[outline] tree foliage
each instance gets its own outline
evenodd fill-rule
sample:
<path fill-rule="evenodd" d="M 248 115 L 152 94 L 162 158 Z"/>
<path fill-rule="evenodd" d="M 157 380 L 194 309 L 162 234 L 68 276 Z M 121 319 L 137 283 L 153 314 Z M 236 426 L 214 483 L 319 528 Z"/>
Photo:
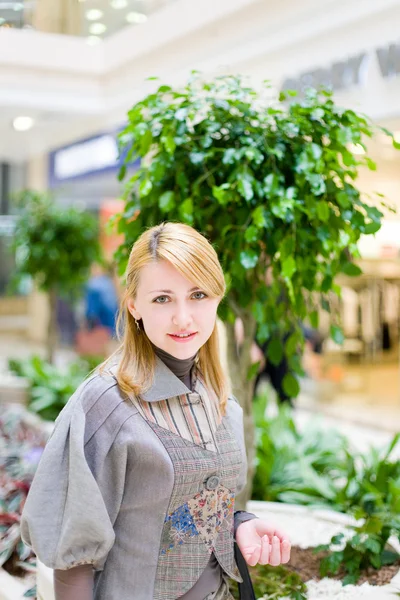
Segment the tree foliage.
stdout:
<path fill-rule="evenodd" d="M 313 326 L 318 327 L 318 306 L 330 291 L 340 293 L 334 278 L 340 273 L 355 276 L 361 272 L 352 260 L 357 256 L 357 242 L 362 234 L 373 234 L 380 228 L 382 215 L 380 203 L 363 198 L 355 183 L 360 165 L 373 170 L 377 167 L 367 155 L 357 156 L 350 151 L 353 143 L 364 147 L 365 139 L 372 137 L 374 127 L 366 117 L 337 106 L 329 92 L 310 90 L 302 101 L 282 93 L 278 101 L 272 101 L 268 81 L 258 90 L 251 88 L 241 77 L 228 76 L 205 82 L 195 75 L 183 89 L 174 89 L 165 85 L 136 104 L 128 113 L 128 124 L 120 136 L 121 147 L 127 154 L 127 161 L 141 157 L 141 167 L 125 184 L 126 206 L 119 222 L 119 231 L 126 235 L 126 243 L 119 250 L 118 255 L 122 273 L 131 246 L 144 229 L 165 220 L 186 222 L 206 235 L 216 248 L 228 281 L 227 302 L 221 306 L 222 319 L 232 322 L 234 316 L 246 314 L 256 321 L 259 342 L 270 340 L 268 356 L 274 363 L 286 352 L 292 371 L 302 373 L 297 351 L 304 340 L 298 323 L 308 316 Z M 285 383 L 288 394 L 296 395 L 299 386 L 292 375 Z M 342 336 L 337 324 L 333 324 L 332 334 L 337 340 Z M 119 179 L 124 179 L 127 170 L 123 166 Z"/>
<path fill-rule="evenodd" d="M 88 278 L 90 266 L 99 256 L 98 228 L 96 218 L 90 214 L 72 207 L 66 209 L 58 206 L 49 196 L 30 190 L 25 190 L 18 195 L 17 202 L 20 209 L 20 215 L 17 220 L 14 236 L 14 248 L 16 252 L 17 266 L 16 280 L 25 275 L 31 276 L 40 289 L 47 292 L 54 289 L 60 294 L 77 295 Z"/>

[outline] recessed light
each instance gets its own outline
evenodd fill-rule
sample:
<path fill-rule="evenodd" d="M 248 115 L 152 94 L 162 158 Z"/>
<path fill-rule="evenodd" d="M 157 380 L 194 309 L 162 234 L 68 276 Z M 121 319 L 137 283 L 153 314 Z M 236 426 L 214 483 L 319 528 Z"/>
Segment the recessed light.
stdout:
<path fill-rule="evenodd" d="M 103 41 L 100 37 L 92 35 L 93 36 L 88 36 L 86 39 L 86 43 L 89 45 L 93 46 Z"/>
<path fill-rule="evenodd" d="M 103 17 L 103 11 L 98 9 L 91 9 L 87 11 L 86 11 L 85 15 L 87 20 L 94 21 L 99 19 Z"/>
<path fill-rule="evenodd" d="M 20 117 L 16 117 L 13 121 L 13 126 L 16 131 L 27 131 L 32 128 L 34 124 L 34 120 L 32 117 L 26 116 L 18 116 Z"/>
<path fill-rule="evenodd" d="M 138 24 L 146 22 L 148 18 L 144 13 L 141 13 L 133 11 L 134 12 L 131 12 L 126 15 L 126 19 L 129 23 L 134 24 Z"/>
<path fill-rule="evenodd" d="M 348 145 L 348 150 L 353 154 L 357 155 L 361 155 L 365 154 L 365 150 L 361 144 L 352 144 L 352 143 Z"/>
<path fill-rule="evenodd" d="M 102 23 L 92 23 L 89 28 L 89 32 L 94 35 L 100 35 L 104 33 L 107 29 L 106 25 Z"/>
<path fill-rule="evenodd" d="M 128 0 L 111 0 L 110 4 L 112 8 L 116 9 L 117 10 L 126 8 L 128 5 Z"/>

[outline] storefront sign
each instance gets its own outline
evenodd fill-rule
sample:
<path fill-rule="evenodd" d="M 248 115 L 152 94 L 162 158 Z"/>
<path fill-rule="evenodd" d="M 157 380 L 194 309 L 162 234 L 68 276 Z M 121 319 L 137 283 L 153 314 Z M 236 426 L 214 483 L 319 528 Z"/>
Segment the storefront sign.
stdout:
<path fill-rule="evenodd" d="M 50 187 L 55 187 L 64 182 L 88 177 L 100 173 L 112 170 L 117 171 L 124 162 L 124 156 L 119 156 L 117 140 L 118 131 L 105 133 L 72 144 L 66 147 L 57 149 L 50 154 L 49 177 L 50 183 Z"/>
<path fill-rule="evenodd" d="M 285 79 L 282 85 L 282 90 L 286 90 L 290 89 L 302 92 L 309 87 L 318 87 L 322 86 L 337 91 L 342 91 L 354 86 L 358 86 L 364 84 L 368 75 L 368 69 L 370 64 L 371 54 L 375 56 L 377 60 L 380 74 L 384 78 L 394 77 L 400 74 L 400 44 L 392 44 L 375 49 L 372 53 L 363 52 L 357 55 L 350 57 L 344 61 L 336 62 L 326 67 L 316 69 L 303 73 L 298 77 Z"/>

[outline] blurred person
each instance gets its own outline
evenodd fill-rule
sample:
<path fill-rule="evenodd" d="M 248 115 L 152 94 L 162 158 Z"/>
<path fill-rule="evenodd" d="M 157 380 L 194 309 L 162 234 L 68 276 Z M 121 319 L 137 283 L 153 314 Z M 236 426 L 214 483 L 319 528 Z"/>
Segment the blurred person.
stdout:
<path fill-rule="evenodd" d="M 291 555 L 288 536 L 273 524 L 244 511 L 234 511 L 235 496 L 246 484 L 247 470 L 242 408 L 230 392 L 220 361 L 216 318 L 218 306 L 225 293 L 225 279 L 214 248 L 202 235 L 186 224 L 164 223 L 145 231 L 133 246 L 128 263 L 117 328 L 121 334 L 122 346 L 79 387 L 58 417 L 55 429 L 44 451 L 20 518 L 22 539 L 46 566 L 53 568 L 56 600 L 231 600 L 228 576 L 240 582 L 242 599 L 255 598 L 246 565 L 287 563 Z"/>
<path fill-rule="evenodd" d="M 105 269 L 101 264 L 94 263 L 91 268 L 91 275 L 86 287 L 85 294 L 86 309 L 85 314 L 86 319 L 89 329 L 99 326 L 108 328 L 112 337 L 116 336 L 116 319 L 118 311 L 118 298 L 116 288 L 114 281 L 112 268 Z"/>

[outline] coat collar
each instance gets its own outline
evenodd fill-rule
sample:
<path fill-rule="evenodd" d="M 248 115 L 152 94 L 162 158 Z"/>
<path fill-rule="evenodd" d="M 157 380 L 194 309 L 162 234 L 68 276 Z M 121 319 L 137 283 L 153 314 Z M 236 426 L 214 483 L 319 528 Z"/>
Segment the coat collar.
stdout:
<path fill-rule="evenodd" d="M 197 393 L 198 369 L 194 365 L 193 391 L 190 390 L 165 364 L 158 356 L 155 356 L 155 369 L 153 382 L 148 390 L 139 395 L 142 399 L 148 402 L 155 402 L 168 399 L 176 396 Z M 118 367 L 117 363 L 113 363 L 109 370 L 114 377 Z"/>
<path fill-rule="evenodd" d="M 168 399 L 172 397 L 193 393 L 165 364 L 157 355 L 155 367 L 154 380 L 149 389 L 141 394 L 142 399 L 148 402 L 155 402 Z"/>

